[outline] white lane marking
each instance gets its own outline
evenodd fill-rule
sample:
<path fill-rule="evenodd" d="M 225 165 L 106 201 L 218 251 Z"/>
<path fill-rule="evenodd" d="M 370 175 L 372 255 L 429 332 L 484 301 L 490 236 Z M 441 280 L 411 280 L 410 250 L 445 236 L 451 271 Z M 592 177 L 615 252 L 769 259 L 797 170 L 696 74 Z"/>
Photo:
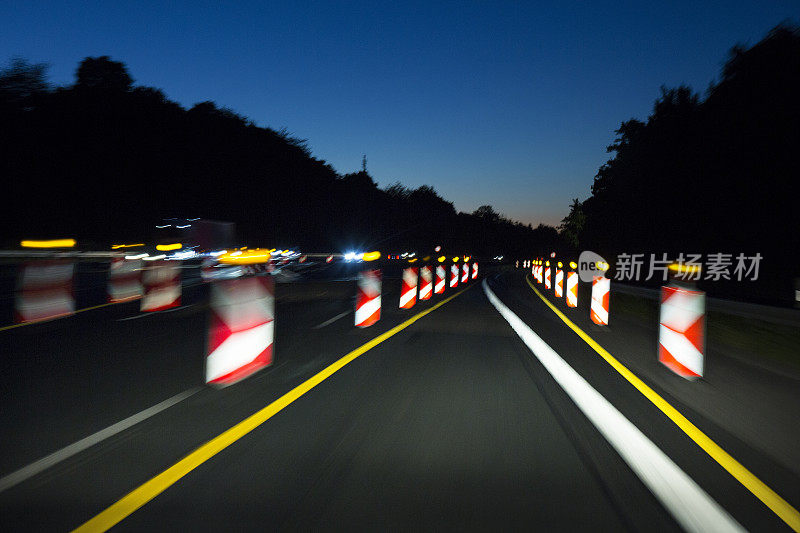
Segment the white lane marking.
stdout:
<path fill-rule="evenodd" d="M 117 319 L 117 321 L 124 321 L 142 318 L 145 317 L 157 315 L 161 313 L 167 313 L 185 309 L 193 307 L 198 304 L 190 304 L 157 311 L 144 311 L 137 315 L 125 318 Z"/>
<path fill-rule="evenodd" d="M 526 324 L 497 298 L 484 279 L 483 287 L 488 299 L 562 388 L 662 504 L 685 530 L 698 532 L 715 531 L 746 531 L 733 518 L 633 424 L 585 380 Z"/>
<path fill-rule="evenodd" d="M 79 453 L 112 436 L 123 431 L 144 420 L 178 403 L 200 391 L 202 387 L 195 387 L 171 397 L 155 405 L 80 440 L 46 456 L 5 476 L 0 479 L 0 493 Z"/>
<path fill-rule="evenodd" d="M 346 316 L 353 311 L 349 310 L 345 311 L 322 323 L 312 327 L 312 329 L 320 329 Z"/>

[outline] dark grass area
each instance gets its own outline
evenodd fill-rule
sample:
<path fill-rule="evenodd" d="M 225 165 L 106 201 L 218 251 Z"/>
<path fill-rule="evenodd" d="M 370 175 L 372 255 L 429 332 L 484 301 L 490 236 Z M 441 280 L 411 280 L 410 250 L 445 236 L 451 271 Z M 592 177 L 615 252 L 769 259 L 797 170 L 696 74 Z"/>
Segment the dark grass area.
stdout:
<path fill-rule="evenodd" d="M 787 325 L 777 324 L 762 320 L 740 317 L 716 311 L 708 311 L 706 315 L 706 344 L 740 359 L 744 359 L 757 364 L 777 365 L 784 369 L 800 376 L 800 329 Z M 643 325 L 656 327 L 659 319 L 659 305 L 657 301 L 632 295 L 614 292 L 611 301 L 612 313 Z"/>

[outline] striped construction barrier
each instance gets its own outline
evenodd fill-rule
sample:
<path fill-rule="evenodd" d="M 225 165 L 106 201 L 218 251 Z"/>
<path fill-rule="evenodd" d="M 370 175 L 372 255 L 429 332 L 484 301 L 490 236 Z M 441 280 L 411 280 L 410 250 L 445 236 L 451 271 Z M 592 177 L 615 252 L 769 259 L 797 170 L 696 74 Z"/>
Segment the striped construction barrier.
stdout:
<path fill-rule="evenodd" d="M 415 305 L 417 296 L 418 276 L 418 268 L 413 267 L 403 269 L 401 290 L 400 294 L 399 307 L 405 309 L 411 308 Z"/>
<path fill-rule="evenodd" d="M 442 294 L 445 292 L 446 284 L 446 275 L 447 273 L 445 267 L 441 265 L 437 265 L 435 273 L 436 273 L 434 290 L 435 294 Z"/>
<path fill-rule="evenodd" d="M 155 312 L 179 306 L 181 299 L 181 272 L 179 266 L 173 261 L 155 260 L 146 265 L 142 272 L 143 294 L 140 309 L 144 312 Z"/>
<path fill-rule="evenodd" d="M 573 271 L 567 272 L 566 287 L 566 302 L 567 306 L 572 308 L 577 307 L 578 297 L 578 273 Z"/>
<path fill-rule="evenodd" d="M 421 300 L 426 300 L 430 299 L 433 291 L 432 272 L 431 267 L 426 265 L 420 268 L 420 275 L 419 298 Z"/>
<path fill-rule="evenodd" d="M 664 286 L 661 292 L 659 339 L 659 361 L 677 374 L 687 379 L 696 379 L 702 377 L 704 368 L 705 306 L 705 292 L 670 286 Z"/>
<path fill-rule="evenodd" d="M 459 269 L 457 264 L 453 264 L 451 267 L 450 285 L 451 289 L 457 287 L 459 282 Z"/>
<path fill-rule="evenodd" d="M 143 293 L 143 288 L 141 280 L 142 268 L 143 262 L 139 259 L 127 259 L 116 257 L 111 259 L 108 282 L 108 302 L 112 303 L 116 303 L 134 300 L 142 297 Z"/>
<path fill-rule="evenodd" d="M 590 310 L 590 318 L 595 324 L 602 325 L 608 325 L 609 317 L 610 280 L 603 276 L 593 276 Z"/>
<path fill-rule="evenodd" d="M 275 327 L 274 318 L 275 311 L 274 282 L 272 276 L 254 276 L 235 279 L 225 279 L 212 282 L 210 301 L 211 317 L 206 358 L 205 377 L 206 383 L 218 385 L 230 385 L 273 363 L 273 348 Z"/>
<path fill-rule="evenodd" d="M 547 289 L 551 289 L 551 270 L 548 262 L 546 265 L 544 273 L 544 277 L 545 287 Z"/>
<path fill-rule="evenodd" d="M 203 258 L 201 265 L 201 279 L 204 283 L 209 282 L 213 280 L 215 276 L 215 265 L 217 264 L 215 259 L 207 258 Z"/>
<path fill-rule="evenodd" d="M 563 297 L 563 272 L 561 268 L 561 262 L 556 269 L 555 274 L 555 297 L 559 298 Z"/>
<path fill-rule="evenodd" d="M 472 266 L 472 270 L 471 279 L 475 280 L 478 276 L 478 263 L 476 262 L 474 262 Z"/>
<path fill-rule="evenodd" d="M 15 298 L 15 322 L 24 323 L 46 320 L 70 315 L 75 312 L 75 301 L 73 291 L 74 262 L 66 260 L 45 260 L 25 263 L 21 266 Z"/>
<path fill-rule="evenodd" d="M 466 283 L 469 281 L 469 273 L 470 269 L 468 263 L 463 263 L 462 268 L 461 284 Z"/>
<path fill-rule="evenodd" d="M 367 270 L 359 273 L 357 285 L 357 290 L 355 316 L 355 326 L 360 327 L 367 327 L 372 325 L 380 319 L 381 303 L 381 270 Z"/>

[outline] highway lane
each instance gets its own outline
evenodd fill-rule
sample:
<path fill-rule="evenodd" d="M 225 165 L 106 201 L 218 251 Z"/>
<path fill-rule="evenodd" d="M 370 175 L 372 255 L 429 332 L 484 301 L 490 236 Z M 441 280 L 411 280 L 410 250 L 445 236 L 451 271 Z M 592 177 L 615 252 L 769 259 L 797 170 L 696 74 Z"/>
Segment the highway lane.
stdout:
<path fill-rule="evenodd" d="M 496 287 L 498 296 L 607 399 L 640 429 L 749 530 L 784 530 L 786 525 L 747 489 L 738 482 L 616 371 L 562 321 L 531 289 L 532 284 L 558 309 L 670 404 L 796 509 L 800 503 L 800 476 L 792 459 L 787 443 L 796 441 L 800 435 L 796 423 L 800 403 L 795 381 L 778 374 L 767 374 L 760 367 L 744 365 L 737 359 L 729 357 L 712 346 L 707 349 L 707 371 L 704 380 L 690 382 L 673 374 L 657 361 L 657 320 L 647 325 L 615 316 L 611 302 L 610 327 L 595 326 L 589 319 L 589 290 L 582 291 L 578 309 L 571 309 L 523 272 L 503 277 Z M 560 391 L 555 388 L 552 397 L 557 397 Z"/>
<path fill-rule="evenodd" d="M 203 384 L 204 354 L 208 316 L 207 285 L 194 284 L 184 288 L 181 308 L 157 313 L 140 313 L 138 301 L 107 306 L 53 321 L 29 325 L 0 332 L 0 346 L 4 355 L 0 362 L 0 372 L 2 376 L 0 422 L 6 430 L 0 446 L 0 476 L 171 397 Z M 277 284 L 276 364 L 288 362 L 297 352 L 295 347 L 305 342 L 304 332 L 333 316 L 352 309 L 355 283 L 347 281 Z M 391 281 L 387 283 L 387 298 L 398 298 L 399 289 Z"/>
<path fill-rule="evenodd" d="M 311 528 L 584 529 L 675 530 L 677 523 L 561 389 L 476 286 L 376 346 L 175 483 L 117 525 L 121 529 L 307 529 Z M 352 307 L 346 288 L 288 290 L 282 299 L 279 283 L 277 365 L 235 386 L 220 390 L 205 388 L 195 395 L 0 495 L 3 520 L 18 530 L 71 529 L 87 520 L 220 433 L 275 400 L 345 354 L 436 302 L 420 303 L 411 310 L 396 310 L 396 287 L 387 282 L 382 320 L 370 329 L 353 328 L 351 316 L 314 328 Z M 490 277 L 496 294 L 739 521 L 749 529 L 781 528 L 780 522 L 627 383 L 581 341 L 532 292 L 518 272 Z M 115 324 L 144 324 L 146 331 L 163 327 L 171 336 L 198 336 L 204 319 L 199 308 Z M 759 450 L 747 449 L 741 458 L 787 498 L 794 478 L 768 474 L 775 464 Z M 680 402 L 676 403 L 723 445 L 741 452 L 738 440 Z M 187 351 L 187 344 L 164 344 L 156 358 Z M 162 384 L 158 392 L 136 395 L 142 404 L 172 393 Z M 106 313 L 125 313 L 106 309 L 86 326 L 108 323 Z M 20 450 L 9 444 L 4 455 L 20 456 Z M 30 428 L 21 444 L 31 443 L 36 428 Z M 124 408 L 110 409 L 118 421 Z"/>
<path fill-rule="evenodd" d="M 325 529 L 471 529 L 540 527 L 544 529 L 625 529 L 627 519 L 608 497 L 605 487 L 577 451 L 523 365 L 526 349 L 485 300 L 479 287 L 475 287 L 368 352 L 189 474 L 119 524 L 120 530 L 167 529 L 217 530 L 226 528 Z M 649 517 L 652 524 L 673 527 L 663 511 Z M 653 498 L 639 485 L 637 496 L 648 501 Z"/>

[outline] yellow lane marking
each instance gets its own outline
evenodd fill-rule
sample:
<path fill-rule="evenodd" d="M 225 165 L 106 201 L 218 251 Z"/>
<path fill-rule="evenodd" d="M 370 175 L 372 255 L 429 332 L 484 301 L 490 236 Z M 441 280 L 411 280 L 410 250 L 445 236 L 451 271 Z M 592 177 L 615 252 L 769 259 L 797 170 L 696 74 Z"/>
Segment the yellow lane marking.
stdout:
<path fill-rule="evenodd" d="M 0 331 L 3 331 L 19 327 L 38 324 L 72 316 L 79 313 L 112 305 L 120 303 L 128 303 L 130 300 L 123 302 L 110 302 L 81 309 L 76 310 L 71 313 L 54 317 L 50 319 L 46 319 L 20 323 L 6 326 L 0 327 Z"/>
<path fill-rule="evenodd" d="M 619 373 L 681 429 L 690 438 L 738 481 L 769 508 L 794 531 L 800 531 L 800 513 L 705 434 L 676 409 L 634 374 L 567 317 L 536 289 L 530 280 L 530 276 L 526 275 L 526 282 L 541 300 L 571 329 Z"/>
<path fill-rule="evenodd" d="M 103 511 L 74 530 L 76 532 L 89 532 L 106 531 L 143 506 L 197 467 L 265 422 L 326 379 L 361 355 L 378 345 L 463 293 L 474 285 L 470 285 L 426 310 L 419 313 L 349 353 L 268 405 L 209 441 L 169 468 L 138 487 Z"/>

